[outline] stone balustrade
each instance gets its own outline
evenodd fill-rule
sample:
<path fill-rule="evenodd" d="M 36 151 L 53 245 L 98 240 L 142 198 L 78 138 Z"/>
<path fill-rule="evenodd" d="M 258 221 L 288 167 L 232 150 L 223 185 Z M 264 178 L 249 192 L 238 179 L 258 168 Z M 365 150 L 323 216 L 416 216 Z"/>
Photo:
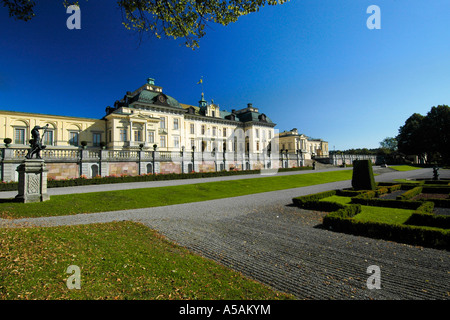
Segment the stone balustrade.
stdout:
<path fill-rule="evenodd" d="M 41 155 L 48 169 L 48 178 L 55 179 L 76 178 L 83 175 L 89 178 L 97 176 L 122 175 L 137 175 L 159 173 L 180 173 L 231 170 L 257 170 L 267 168 L 282 168 L 304 166 L 306 162 L 297 154 L 269 154 L 265 152 L 251 154 L 240 152 L 211 152 L 173 151 L 122 150 L 82 149 L 49 147 L 41 151 Z M 1 181 L 18 181 L 17 168 L 25 158 L 29 148 L 0 148 L 1 154 Z"/>

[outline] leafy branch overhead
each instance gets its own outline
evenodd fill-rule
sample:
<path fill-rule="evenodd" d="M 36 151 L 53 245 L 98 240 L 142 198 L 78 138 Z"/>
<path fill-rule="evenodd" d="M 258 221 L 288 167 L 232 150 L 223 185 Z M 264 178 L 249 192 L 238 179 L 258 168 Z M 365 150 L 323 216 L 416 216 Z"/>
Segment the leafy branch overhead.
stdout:
<path fill-rule="evenodd" d="M 209 23 L 217 23 L 225 26 L 232 22 L 236 22 L 240 16 L 259 11 L 260 8 L 269 5 L 282 4 L 290 0 L 182 0 L 178 1 L 166 0 L 118 0 L 117 3 L 122 12 L 122 22 L 125 28 L 138 32 L 141 38 L 143 34 L 150 33 L 159 38 L 164 35 L 175 39 L 184 37 L 186 46 L 194 49 L 199 47 L 199 39 L 206 35 L 205 28 Z M 10 17 L 20 20 L 28 21 L 35 16 L 34 12 L 35 2 L 31 0 L 0 0 L 3 2 L 3 6 L 8 8 Z M 63 0 L 63 4 L 66 6 L 77 3 L 78 1 Z"/>

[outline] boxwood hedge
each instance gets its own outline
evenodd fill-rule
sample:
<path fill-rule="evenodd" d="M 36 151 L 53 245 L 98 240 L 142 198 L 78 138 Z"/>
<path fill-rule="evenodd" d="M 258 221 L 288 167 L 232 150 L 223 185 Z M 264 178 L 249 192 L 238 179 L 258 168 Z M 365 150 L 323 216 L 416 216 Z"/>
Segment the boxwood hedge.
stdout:
<path fill-rule="evenodd" d="M 293 203 L 298 206 L 305 209 L 325 211 L 331 211 L 323 219 L 323 226 L 330 230 L 363 236 L 410 244 L 449 250 L 450 248 L 450 216 L 442 216 L 432 214 L 436 202 L 430 201 L 386 200 L 375 198 L 377 191 L 360 191 L 356 192 L 351 190 L 334 190 L 315 194 L 294 198 Z M 359 221 L 352 218 L 361 212 L 361 205 L 389 207 L 416 210 L 404 224 L 392 224 L 369 221 Z M 352 196 L 352 202 L 348 205 L 338 204 L 319 200 L 333 195 Z M 414 187 L 408 188 L 412 193 L 417 192 Z M 402 187 L 398 185 L 391 189 L 398 190 Z"/>

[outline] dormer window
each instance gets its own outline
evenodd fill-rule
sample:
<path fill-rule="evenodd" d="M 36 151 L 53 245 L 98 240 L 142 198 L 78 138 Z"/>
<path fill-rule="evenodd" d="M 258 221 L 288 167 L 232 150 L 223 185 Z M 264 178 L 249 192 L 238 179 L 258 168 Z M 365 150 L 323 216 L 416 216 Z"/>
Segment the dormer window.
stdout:
<path fill-rule="evenodd" d="M 266 117 L 266 115 L 264 114 L 262 114 L 258 116 L 258 119 L 262 122 L 267 122 Z"/>

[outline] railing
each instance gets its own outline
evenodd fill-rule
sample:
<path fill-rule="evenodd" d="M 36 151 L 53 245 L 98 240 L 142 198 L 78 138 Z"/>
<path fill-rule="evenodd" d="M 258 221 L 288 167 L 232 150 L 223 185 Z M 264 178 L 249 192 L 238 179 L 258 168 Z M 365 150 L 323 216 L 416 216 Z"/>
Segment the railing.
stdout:
<path fill-rule="evenodd" d="M 107 151 L 107 157 L 105 157 L 109 160 L 130 160 L 128 159 L 137 160 L 139 157 L 139 151 Z"/>
<path fill-rule="evenodd" d="M 79 150 L 55 149 L 45 149 L 41 151 L 41 155 L 43 159 L 53 160 L 62 159 L 66 160 L 71 159 L 78 159 L 80 155 Z"/>
<path fill-rule="evenodd" d="M 79 150 L 61 149 L 45 149 L 40 152 L 42 158 L 45 160 L 45 159 L 50 160 L 59 159 L 63 160 L 74 159 L 78 159 L 79 157 Z M 12 151 L 12 158 L 15 159 L 23 159 L 27 154 L 30 149 L 31 148 L 14 148 L 16 149 L 11 149 Z"/>
<path fill-rule="evenodd" d="M 172 152 L 170 151 L 160 151 L 159 153 L 159 157 L 161 160 L 170 161 L 171 161 L 172 157 Z"/>
<path fill-rule="evenodd" d="M 24 158 L 25 156 L 28 152 L 29 148 L 19 148 L 17 149 L 13 149 L 13 158 L 15 159 L 20 158 Z"/>
<path fill-rule="evenodd" d="M 192 152 L 188 151 L 181 152 L 179 151 L 155 151 L 122 150 L 76 149 L 68 149 L 64 148 L 58 149 L 54 148 L 41 150 L 41 157 L 45 160 L 57 161 L 60 160 L 77 162 L 81 160 L 98 161 L 152 161 L 154 157 L 156 161 L 170 162 L 171 161 L 190 161 L 192 158 Z M 281 158 L 279 154 L 272 154 L 271 156 L 261 153 L 250 154 L 246 153 L 226 152 L 227 153 L 206 151 L 204 152 L 195 152 L 194 157 L 195 161 L 250 161 L 260 161 Z M 24 159 L 30 148 L 13 148 L 3 149 L 3 159 L 21 160 Z M 297 158 L 295 154 L 289 154 L 289 159 L 293 160 Z M 283 154 L 283 159 L 286 160 L 286 154 Z"/>

